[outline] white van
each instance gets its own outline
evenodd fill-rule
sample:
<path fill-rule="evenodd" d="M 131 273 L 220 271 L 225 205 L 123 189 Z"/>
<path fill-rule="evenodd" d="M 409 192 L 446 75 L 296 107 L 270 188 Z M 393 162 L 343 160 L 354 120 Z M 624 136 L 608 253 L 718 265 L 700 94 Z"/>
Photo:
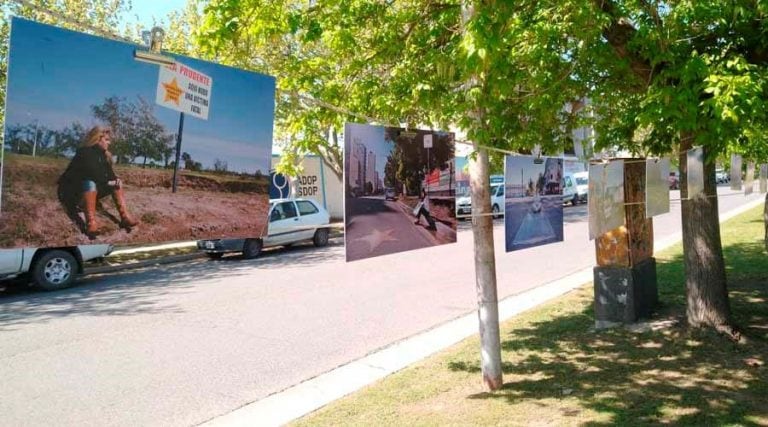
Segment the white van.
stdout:
<path fill-rule="evenodd" d="M 569 203 L 575 206 L 579 203 L 586 203 L 588 196 L 588 172 L 578 172 L 574 173 L 566 173 L 563 178 L 563 193 L 562 197 L 563 203 Z"/>
<path fill-rule="evenodd" d="M 52 248 L 38 248 L 0 249 L 0 280 L 10 279 L 27 276 L 34 285 L 46 290 L 54 290 L 63 289 L 70 286 L 79 274 L 83 273 L 83 264 L 88 261 L 109 255 L 113 249 L 112 245 L 106 244 L 98 244 L 94 245 L 82 245 L 74 247 Z"/>

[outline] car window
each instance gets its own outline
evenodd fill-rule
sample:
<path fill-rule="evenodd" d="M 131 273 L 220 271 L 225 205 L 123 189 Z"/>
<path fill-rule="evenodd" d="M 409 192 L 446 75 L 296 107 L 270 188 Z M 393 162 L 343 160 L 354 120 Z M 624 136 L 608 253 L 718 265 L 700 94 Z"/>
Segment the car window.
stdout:
<path fill-rule="evenodd" d="M 582 177 L 577 177 L 576 180 L 577 184 L 580 185 L 588 185 L 588 178 Z"/>
<path fill-rule="evenodd" d="M 297 216 L 296 208 L 293 202 L 283 202 L 276 205 L 270 215 L 270 222 L 279 220 L 292 218 Z"/>
<path fill-rule="evenodd" d="M 283 215 L 282 207 L 280 205 L 274 206 L 273 204 L 274 208 L 271 210 L 270 217 L 270 222 L 273 222 L 281 219 Z"/>
<path fill-rule="evenodd" d="M 295 207 L 294 202 L 282 202 L 281 204 L 283 211 L 285 215 L 284 219 L 292 218 L 297 216 L 297 212 Z"/>
<path fill-rule="evenodd" d="M 498 186 L 497 192 L 497 196 L 503 196 L 504 194 L 504 186 Z"/>
<path fill-rule="evenodd" d="M 297 201 L 296 203 L 300 214 L 303 215 L 308 215 L 316 213 L 320 212 L 319 211 L 314 204 L 308 201 Z"/>
<path fill-rule="evenodd" d="M 573 185 L 571 179 L 569 176 L 566 176 L 565 179 L 565 186 L 566 188 L 574 186 Z"/>

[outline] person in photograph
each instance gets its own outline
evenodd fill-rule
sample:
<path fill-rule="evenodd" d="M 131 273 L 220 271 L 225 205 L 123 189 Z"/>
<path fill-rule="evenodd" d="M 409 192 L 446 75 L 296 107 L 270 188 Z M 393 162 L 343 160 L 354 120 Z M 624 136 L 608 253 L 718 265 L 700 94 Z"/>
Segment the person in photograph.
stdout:
<path fill-rule="evenodd" d="M 417 214 L 415 224 L 420 224 L 421 215 L 428 221 L 428 229 L 432 230 L 436 230 L 435 222 L 431 215 L 429 211 L 430 207 L 430 202 L 425 189 L 421 189 L 420 200 L 421 206 Z"/>
<path fill-rule="evenodd" d="M 85 212 L 85 233 L 92 238 L 100 232 L 96 219 L 96 209 L 98 200 L 111 195 L 117 208 L 120 218 L 119 224 L 121 228 L 129 229 L 139 223 L 128 212 L 125 200 L 122 181 L 115 174 L 112 164 L 112 155 L 109 150 L 111 142 L 111 131 L 108 127 L 96 126 L 88 131 L 81 145 L 65 171 L 58 180 L 58 197 L 70 218 L 79 218 L 78 211 Z"/>

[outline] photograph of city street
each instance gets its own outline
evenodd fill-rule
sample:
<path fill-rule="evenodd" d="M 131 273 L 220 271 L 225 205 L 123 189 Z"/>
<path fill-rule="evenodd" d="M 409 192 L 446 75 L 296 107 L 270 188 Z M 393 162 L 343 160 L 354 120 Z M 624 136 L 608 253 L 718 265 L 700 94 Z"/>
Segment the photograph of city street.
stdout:
<path fill-rule="evenodd" d="M 619 160 L 606 163 L 590 164 L 589 169 L 589 190 L 588 207 L 589 235 L 590 239 L 594 239 L 605 233 L 623 225 L 625 220 L 624 191 L 624 162 Z"/>
<path fill-rule="evenodd" d="M 563 162 L 560 158 L 506 155 L 505 160 L 505 237 L 507 252 L 563 241 L 563 209 L 562 196 Z"/>
<path fill-rule="evenodd" d="M 136 60 L 137 46 L 13 17 L 10 44 L 2 170 L 0 241 L 1 248 L 44 247 L 64 247 L 82 244 L 133 244 L 229 237 L 260 237 L 267 224 L 269 177 L 273 131 L 275 78 L 182 56 L 166 57 L 172 64 L 162 65 Z"/>
<path fill-rule="evenodd" d="M 454 134 L 450 133 L 347 123 L 345 129 L 345 160 L 344 171 L 346 260 L 351 261 L 456 242 Z"/>

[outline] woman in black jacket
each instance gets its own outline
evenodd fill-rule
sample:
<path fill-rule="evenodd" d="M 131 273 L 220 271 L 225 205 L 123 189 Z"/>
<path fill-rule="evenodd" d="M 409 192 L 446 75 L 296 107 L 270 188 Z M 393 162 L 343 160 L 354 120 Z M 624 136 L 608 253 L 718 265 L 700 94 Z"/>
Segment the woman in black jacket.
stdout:
<path fill-rule="evenodd" d="M 112 156 L 108 149 L 111 142 L 111 132 L 109 128 L 99 126 L 95 126 L 87 133 L 83 142 L 65 171 L 58 180 L 58 197 L 71 218 L 77 217 L 78 207 L 85 211 L 86 225 L 85 233 L 93 239 L 99 232 L 95 217 L 97 200 L 111 194 L 113 198 L 121 219 L 120 227 L 128 229 L 139 224 L 127 211 L 121 180 L 115 175 L 112 165 Z"/>

